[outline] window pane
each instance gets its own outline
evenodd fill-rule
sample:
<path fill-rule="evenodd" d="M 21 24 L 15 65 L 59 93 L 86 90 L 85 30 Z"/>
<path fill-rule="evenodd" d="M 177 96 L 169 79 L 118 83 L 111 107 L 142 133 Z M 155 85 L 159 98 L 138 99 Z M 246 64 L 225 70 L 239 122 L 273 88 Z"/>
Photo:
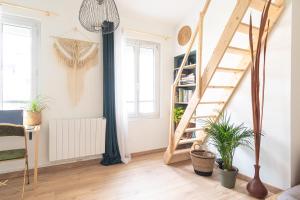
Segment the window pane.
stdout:
<path fill-rule="evenodd" d="M 31 70 L 32 62 L 32 30 L 28 28 L 19 27 L 11 25 L 5 25 L 4 23 L 3 28 L 3 109 L 17 109 L 24 106 L 26 101 L 29 101 L 31 97 L 31 92 L 32 68 Z"/>
<path fill-rule="evenodd" d="M 124 60 L 126 75 L 126 85 L 127 101 L 135 101 L 135 90 L 136 92 L 135 85 L 135 64 L 134 47 L 132 46 L 126 46 L 125 49 L 124 56 Z"/>
<path fill-rule="evenodd" d="M 144 114 L 149 113 L 153 113 L 155 111 L 154 108 L 154 102 L 139 102 L 139 109 L 140 113 Z"/>
<path fill-rule="evenodd" d="M 154 93 L 155 87 L 154 89 L 155 82 L 154 84 L 155 79 L 154 74 L 155 76 L 154 59 L 154 50 L 150 48 L 140 48 L 139 70 L 139 100 L 142 101 L 154 101 L 155 97 Z M 150 110 L 151 113 L 154 110 Z"/>
<path fill-rule="evenodd" d="M 134 102 L 127 102 L 127 110 L 128 114 L 132 114 L 137 113 L 135 111 L 135 107 Z"/>

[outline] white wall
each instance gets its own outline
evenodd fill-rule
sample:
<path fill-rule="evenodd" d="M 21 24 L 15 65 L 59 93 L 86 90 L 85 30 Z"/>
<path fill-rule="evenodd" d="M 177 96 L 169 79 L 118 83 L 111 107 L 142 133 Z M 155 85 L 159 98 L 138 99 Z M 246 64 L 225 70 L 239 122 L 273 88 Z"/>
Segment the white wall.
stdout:
<path fill-rule="evenodd" d="M 292 19 L 292 27 L 293 25 L 292 34 L 292 73 L 291 86 L 292 84 L 291 95 L 291 135 L 291 162 L 292 170 L 291 168 L 292 185 L 300 184 L 300 125 L 299 121 L 300 117 L 300 87 L 299 89 L 300 81 L 300 76 L 299 78 L 300 70 L 300 59 L 299 55 L 300 49 L 300 23 L 299 18 L 300 20 L 300 14 L 299 10 L 300 6 L 300 1 L 294 0 L 293 3 L 292 14 L 293 12 Z"/>
<path fill-rule="evenodd" d="M 30 11 L 4 7 L 1 11 L 37 19 L 41 24 L 41 45 L 40 56 L 38 89 L 40 94 L 45 95 L 53 99 L 50 103 L 50 108 L 43 113 L 43 122 L 41 134 L 40 151 L 40 166 L 46 166 L 54 163 L 49 163 L 48 152 L 48 120 L 55 118 L 66 118 L 97 117 L 102 116 L 103 111 L 102 106 L 103 102 L 102 93 L 102 60 L 100 60 L 100 64 L 87 71 L 85 78 L 85 83 L 84 92 L 79 103 L 76 107 L 72 107 L 68 94 L 67 86 L 67 73 L 64 66 L 58 62 L 53 50 L 53 39 L 49 36 L 61 36 L 86 40 L 85 36 L 79 33 L 75 33 L 70 30 L 76 26 L 89 38 L 94 41 L 99 42 L 100 35 L 86 32 L 80 25 L 78 18 L 78 13 L 82 0 L 69 0 L 59 1 L 45 0 L 41 1 L 37 0 L 11 0 L 10 2 L 28 6 L 53 11 L 59 15 L 49 17 Z M 161 116 L 156 119 L 135 120 L 129 122 L 129 142 L 131 152 L 138 152 L 146 150 L 161 148 L 167 146 L 168 128 L 169 98 L 169 90 L 171 83 L 172 53 L 172 49 L 173 42 L 148 35 L 140 35 L 143 39 L 155 41 L 161 43 L 162 60 L 161 61 L 161 85 L 160 92 L 161 96 L 160 109 Z M 120 12 L 121 21 L 123 26 L 146 32 L 157 33 L 164 35 L 172 34 L 172 32 L 167 25 L 134 16 L 130 16 L 125 12 Z M 20 170 L 23 168 L 23 161 L 13 161 L 0 164 L 0 173 L 11 171 Z M 29 142 L 29 155 L 31 166 L 33 162 L 33 142 Z M 16 144 L 11 142 L 0 140 L 0 147 Z M 100 55 L 102 46 L 100 40 Z"/>
<path fill-rule="evenodd" d="M 288 188 L 291 184 L 291 176 L 290 129 L 290 115 L 291 71 L 291 21 L 292 8 L 291 1 L 287 1 L 287 7 L 284 13 L 270 38 L 267 59 L 267 69 L 265 105 L 265 113 L 263 125 L 263 130 L 265 134 L 262 140 L 261 149 L 261 177 L 264 182 L 283 189 Z M 212 1 L 205 20 L 203 49 L 204 49 L 203 59 L 204 67 L 210 58 L 213 51 L 227 22 L 236 2 L 235 0 L 230 0 L 226 1 Z M 247 126 L 252 127 L 251 94 L 250 91 L 250 79 L 249 72 L 226 110 L 232 115 L 232 120 L 237 123 L 245 123 Z M 241 173 L 251 177 L 254 175 L 254 152 L 243 148 L 237 150 L 235 157 L 234 164 L 239 168 Z M 184 25 L 188 24 L 193 27 L 195 26 L 199 11 L 202 5 L 201 5 L 192 12 L 178 25 L 177 30 Z M 184 53 L 185 48 L 176 45 L 176 54 Z M 237 43 L 242 44 L 241 38 L 237 38 Z M 249 20 L 249 17 L 243 20 Z"/>

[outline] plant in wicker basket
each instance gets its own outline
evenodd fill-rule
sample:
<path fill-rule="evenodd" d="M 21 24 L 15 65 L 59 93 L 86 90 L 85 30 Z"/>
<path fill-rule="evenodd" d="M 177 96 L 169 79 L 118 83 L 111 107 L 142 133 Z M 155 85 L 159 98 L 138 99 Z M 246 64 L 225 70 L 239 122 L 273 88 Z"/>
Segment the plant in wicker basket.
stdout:
<path fill-rule="evenodd" d="M 219 153 L 221 157 L 223 162 L 221 166 L 219 166 L 221 170 L 221 183 L 224 187 L 231 188 L 235 186 L 236 177 L 238 170 L 237 168 L 233 167 L 233 160 L 236 149 L 240 146 L 244 146 L 250 148 L 252 143 L 253 134 L 252 130 L 244 126 L 244 124 L 236 125 L 230 122 L 230 116 L 226 116 L 228 115 L 221 112 L 220 117 L 217 121 L 214 119 L 209 119 L 204 121 L 205 125 L 205 130 L 208 135 L 209 142 L 216 148 Z"/>
<path fill-rule="evenodd" d="M 38 95 L 37 97 L 30 101 L 26 109 L 26 120 L 25 124 L 31 126 L 40 125 L 41 123 L 41 112 L 47 108 L 47 100 L 46 98 L 41 96 L 42 95 Z"/>

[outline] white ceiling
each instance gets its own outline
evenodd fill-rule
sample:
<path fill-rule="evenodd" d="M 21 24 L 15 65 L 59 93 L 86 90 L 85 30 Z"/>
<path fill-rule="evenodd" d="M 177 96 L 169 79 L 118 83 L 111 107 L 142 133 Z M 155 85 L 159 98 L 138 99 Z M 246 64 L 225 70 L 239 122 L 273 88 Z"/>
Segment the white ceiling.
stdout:
<path fill-rule="evenodd" d="M 204 0 L 115 0 L 116 3 L 121 15 L 133 15 L 150 18 L 154 20 L 174 26 L 181 22 L 185 17 L 189 13 L 197 8 L 199 8 L 204 4 Z"/>
<path fill-rule="evenodd" d="M 192 12 L 199 11 L 204 4 L 205 0 L 115 0 L 116 3 L 121 16 L 121 18 L 125 16 L 147 18 L 154 21 L 160 22 L 167 25 L 173 26 L 177 25 L 184 20 L 185 16 Z M 48 9 L 53 10 L 55 5 L 62 5 L 60 9 L 65 9 L 65 5 L 67 5 L 72 1 L 78 8 L 83 0 L 21 0 L 7 0 L 7 1 L 22 5 L 26 5 L 43 9 Z"/>

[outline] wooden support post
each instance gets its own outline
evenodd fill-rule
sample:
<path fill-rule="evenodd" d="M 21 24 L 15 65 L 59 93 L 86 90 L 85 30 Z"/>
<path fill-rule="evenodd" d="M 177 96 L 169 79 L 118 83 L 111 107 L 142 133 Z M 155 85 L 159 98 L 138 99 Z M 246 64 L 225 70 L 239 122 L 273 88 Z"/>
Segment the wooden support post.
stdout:
<path fill-rule="evenodd" d="M 203 47 L 203 35 L 204 19 L 208 9 L 211 2 L 211 0 L 207 0 L 201 12 L 200 13 L 199 19 L 198 34 L 198 43 L 197 56 L 197 60 L 196 77 L 197 77 L 196 84 L 196 90 L 197 94 L 201 99 L 201 89 L 202 65 Z"/>
<path fill-rule="evenodd" d="M 200 93 L 201 89 L 201 83 L 202 65 L 202 60 L 203 42 L 203 25 L 204 17 L 201 11 L 199 19 L 198 41 L 197 57 L 196 78 L 196 89 L 195 91 L 199 97 L 200 99 L 201 95 Z"/>

